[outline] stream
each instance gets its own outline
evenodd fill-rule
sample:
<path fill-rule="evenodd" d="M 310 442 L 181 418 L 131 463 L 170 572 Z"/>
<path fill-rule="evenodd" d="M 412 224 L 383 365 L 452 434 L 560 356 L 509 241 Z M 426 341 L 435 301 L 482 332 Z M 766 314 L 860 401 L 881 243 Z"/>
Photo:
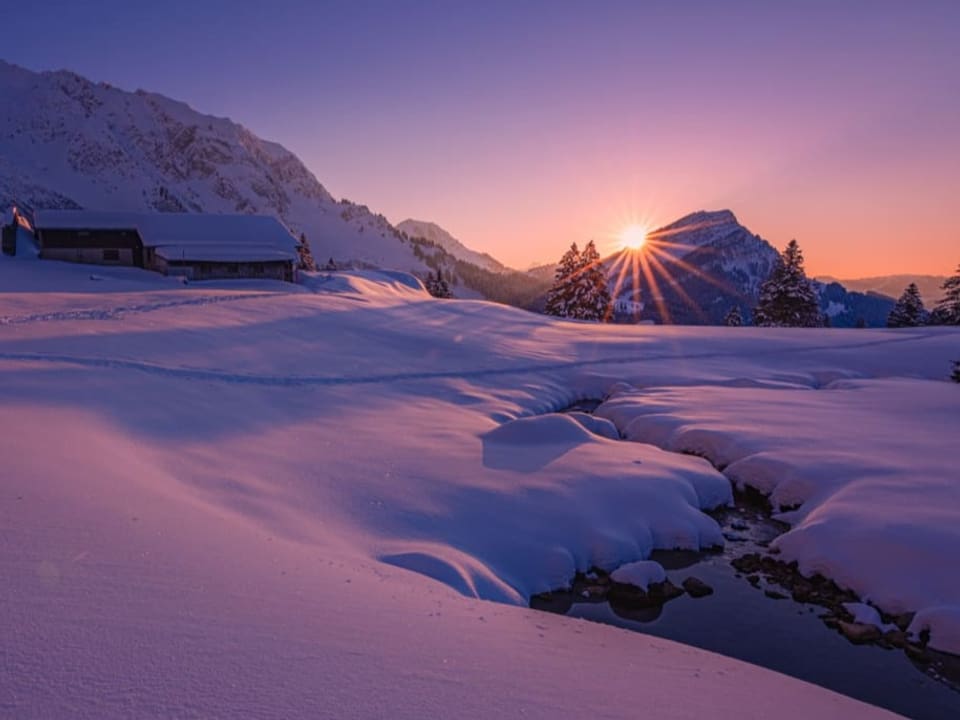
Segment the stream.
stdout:
<path fill-rule="evenodd" d="M 904 651 L 871 644 L 855 644 L 822 621 L 828 610 L 818 605 L 798 602 L 789 597 L 789 591 L 756 576 L 745 577 L 730 562 L 749 553 L 767 554 L 767 544 L 788 527 L 769 518 L 765 511 L 738 498 L 737 506 L 710 513 L 722 527 L 726 541 L 723 551 L 707 552 L 679 551 L 655 551 L 650 558 L 665 567 L 669 580 L 679 587 L 691 575 L 709 585 L 714 593 L 697 599 L 687 593 L 656 608 L 629 609 L 610 604 L 604 594 L 591 594 L 584 589 L 591 583 L 580 577 L 572 589 L 535 596 L 530 602 L 533 608 L 613 625 L 691 645 L 777 671 L 919 720 L 960 719 L 960 658 L 930 652 L 915 661 Z M 590 413 L 596 404 L 583 403 L 569 409 Z"/>

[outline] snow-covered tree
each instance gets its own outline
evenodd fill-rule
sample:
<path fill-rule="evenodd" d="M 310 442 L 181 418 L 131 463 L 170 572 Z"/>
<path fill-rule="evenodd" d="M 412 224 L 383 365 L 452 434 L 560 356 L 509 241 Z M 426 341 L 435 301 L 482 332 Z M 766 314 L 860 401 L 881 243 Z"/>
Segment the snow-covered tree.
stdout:
<path fill-rule="evenodd" d="M 600 321 L 609 321 L 611 314 L 611 299 L 608 287 L 606 274 L 594 242 L 590 240 L 580 256 L 580 265 L 575 277 L 574 288 L 574 305 L 572 317 L 585 320 Z"/>
<path fill-rule="evenodd" d="M 926 316 L 926 311 L 923 304 L 918 287 L 915 283 L 910 283 L 895 304 L 887 318 L 887 327 L 893 328 L 904 327 L 915 327 L 923 324 Z"/>
<path fill-rule="evenodd" d="M 950 379 L 955 382 L 960 383 L 960 360 L 956 360 L 953 364 L 954 365 L 952 374 Z"/>
<path fill-rule="evenodd" d="M 561 317 L 571 317 L 574 304 L 574 298 L 576 286 L 576 277 L 581 264 L 581 254 L 576 243 L 572 243 L 569 249 L 564 253 L 556 270 L 553 285 L 548 293 L 545 310 L 545 314 Z"/>
<path fill-rule="evenodd" d="M 956 274 L 946 280 L 942 286 L 944 293 L 944 297 L 936 304 L 933 314 L 939 324 L 956 325 L 960 325 L 960 266 L 958 266 Z"/>
<path fill-rule="evenodd" d="M 337 271 L 338 267 L 333 257 L 330 257 L 327 263 L 324 268 L 325 271 Z"/>
<path fill-rule="evenodd" d="M 431 275 L 426 282 L 426 287 L 428 291 L 433 297 L 447 299 L 453 297 L 452 293 L 446 280 L 443 276 L 441 268 L 438 267 L 435 276 Z"/>
<path fill-rule="evenodd" d="M 312 255 L 311 249 L 305 233 L 301 233 L 299 244 L 297 248 L 298 256 L 298 269 L 309 271 L 317 271 L 316 263 Z"/>
<path fill-rule="evenodd" d="M 754 324 L 758 326 L 803 327 L 819 327 L 822 321 L 817 294 L 804 272 L 802 252 L 795 240 L 791 240 L 778 259 L 770 276 L 761 286 L 758 304 L 754 312 Z"/>
<path fill-rule="evenodd" d="M 743 325 L 743 317 L 739 306 L 735 305 L 727 312 L 724 318 L 724 324 L 727 326 L 738 327 Z"/>
<path fill-rule="evenodd" d="M 612 302 L 607 285 L 606 275 L 594 242 L 590 241 L 581 253 L 574 242 L 561 259 L 556 272 L 554 282 L 548 294 L 545 311 L 546 314 L 576 319 L 598 321 L 609 321 L 612 314 Z"/>

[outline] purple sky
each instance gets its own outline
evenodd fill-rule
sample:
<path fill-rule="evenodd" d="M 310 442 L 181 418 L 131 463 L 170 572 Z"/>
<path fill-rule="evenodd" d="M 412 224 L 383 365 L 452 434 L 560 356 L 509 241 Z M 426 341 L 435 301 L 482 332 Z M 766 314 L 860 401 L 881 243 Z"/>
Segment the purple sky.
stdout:
<path fill-rule="evenodd" d="M 558 258 L 567 244 L 591 238 L 611 247 L 619 230 L 635 218 L 657 226 L 693 210 L 730 207 L 744 224 L 779 246 L 797 237 L 812 272 L 849 276 L 902 272 L 948 273 L 960 260 L 960 1 L 793 2 L 714 0 L 659 2 L 333 2 L 57 2 L 46 0 L 16 6 L 17 32 L 5 32 L 2 57 L 32 69 L 67 69 L 129 89 L 144 87 L 186 101 L 199 110 L 231 118 L 295 151 L 333 193 L 367 205 L 396 222 L 411 216 L 436 221 L 468 244 L 517 267 Z"/>

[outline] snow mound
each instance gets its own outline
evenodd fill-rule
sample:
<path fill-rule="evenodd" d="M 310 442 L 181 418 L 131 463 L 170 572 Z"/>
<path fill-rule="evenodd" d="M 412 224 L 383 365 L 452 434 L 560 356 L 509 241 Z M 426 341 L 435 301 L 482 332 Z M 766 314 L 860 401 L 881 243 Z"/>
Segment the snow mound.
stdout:
<path fill-rule="evenodd" d="M 894 624 L 883 623 L 880 613 L 877 609 L 869 605 L 862 603 L 843 603 L 843 607 L 852 615 L 855 623 L 874 626 L 884 633 L 897 630 L 897 626 Z"/>
<path fill-rule="evenodd" d="M 945 652 L 960 655 L 960 607 L 952 605 L 925 608 L 916 614 L 908 629 L 911 634 L 918 635 L 925 631 L 930 632 L 929 647 Z"/>
<path fill-rule="evenodd" d="M 614 582 L 636 586 L 646 591 L 650 584 L 656 584 L 664 582 L 667 578 L 665 570 L 660 563 L 653 561 L 638 561 L 621 566 L 612 572 L 610 577 Z"/>
<path fill-rule="evenodd" d="M 300 284 L 315 292 L 358 295 L 370 299 L 387 297 L 412 299 L 417 298 L 430 298 L 429 294 L 421 281 L 410 273 L 385 270 L 369 271 L 301 272 Z"/>
<path fill-rule="evenodd" d="M 610 421 L 604 418 L 600 418 L 590 414 L 582 412 L 571 412 L 566 414 L 592 433 L 608 439 L 616 440 L 620 439 L 619 432 L 614 424 Z"/>
<path fill-rule="evenodd" d="M 596 435 L 582 424 L 568 415 L 558 414 L 549 414 L 541 416 L 521 418 L 504 424 L 484 435 L 485 440 L 492 443 L 502 443 L 525 446 L 546 444 L 553 445 L 574 445 L 598 440 Z"/>

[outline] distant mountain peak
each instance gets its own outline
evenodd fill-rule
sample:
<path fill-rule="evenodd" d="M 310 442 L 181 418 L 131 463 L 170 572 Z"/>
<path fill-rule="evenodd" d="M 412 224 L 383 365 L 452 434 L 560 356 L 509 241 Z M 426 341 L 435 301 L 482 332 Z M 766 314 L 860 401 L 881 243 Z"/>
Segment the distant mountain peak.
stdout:
<path fill-rule="evenodd" d="M 408 219 L 396 224 L 397 229 L 405 233 L 412 238 L 422 238 L 439 246 L 458 259 L 471 263 L 489 271 L 499 273 L 506 272 L 511 269 L 488 254 L 479 252 L 469 248 L 443 228 L 434 222 Z"/>
<path fill-rule="evenodd" d="M 650 236 L 668 238 L 672 235 L 693 230 L 701 230 L 711 233 L 721 228 L 727 231 L 742 227 L 731 210 L 724 209 L 713 211 L 701 210 L 688 214 L 673 222 L 652 232 Z"/>

